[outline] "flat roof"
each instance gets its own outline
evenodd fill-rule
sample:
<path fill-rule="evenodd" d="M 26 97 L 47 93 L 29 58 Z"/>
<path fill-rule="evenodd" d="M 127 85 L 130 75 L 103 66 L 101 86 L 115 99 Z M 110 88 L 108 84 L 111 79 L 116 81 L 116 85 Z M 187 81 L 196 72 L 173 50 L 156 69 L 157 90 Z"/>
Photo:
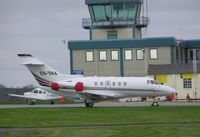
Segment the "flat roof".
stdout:
<path fill-rule="evenodd" d="M 90 49 L 99 49 L 116 48 L 136 48 L 153 47 L 170 47 L 168 46 L 173 47 L 177 45 L 177 40 L 173 37 L 158 37 L 154 38 L 149 38 L 135 39 L 117 40 L 87 40 L 73 41 L 69 41 L 68 44 L 68 48 L 71 50 Z"/>
<path fill-rule="evenodd" d="M 200 48 L 200 39 L 195 39 L 197 40 L 185 40 L 181 42 L 181 46 L 185 48 Z"/>
<path fill-rule="evenodd" d="M 133 2 L 138 3 L 139 2 L 143 2 L 143 0 L 85 0 L 85 4 L 89 5 L 96 4 L 106 4 L 113 3 L 117 3 L 126 2 L 124 3 Z"/>

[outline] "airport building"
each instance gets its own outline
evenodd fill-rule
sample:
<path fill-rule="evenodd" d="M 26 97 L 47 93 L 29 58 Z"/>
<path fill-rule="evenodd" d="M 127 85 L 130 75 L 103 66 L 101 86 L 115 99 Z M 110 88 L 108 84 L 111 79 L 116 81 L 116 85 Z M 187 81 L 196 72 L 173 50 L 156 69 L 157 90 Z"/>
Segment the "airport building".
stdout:
<path fill-rule="evenodd" d="M 86 40 L 68 41 L 68 47 L 70 51 L 71 74 L 82 74 L 86 76 L 119 76 L 123 77 L 136 76 L 149 76 L 154 78 L 159 82 L 174 87 L 178 93 L 176 98 L 181 99 L 185 99 L 188 94 L 192 98 L 200 98 L 200 85 L 198 85 L 200 69 L 200 65 L 198 63 L 200 60 L 200 40 L 179 40 L 173 37 L 142 38 L 142 30 L 148 26 L 149 22 L 149 18 L 145 16 L 144 12 L 147 5 L 145 5 L 143 0 L 85 0 L 85 3 L 88 7 L 90 18 L 86 18 L 82 19 L 82 27 L 89 31 L 90 40 Z"/>

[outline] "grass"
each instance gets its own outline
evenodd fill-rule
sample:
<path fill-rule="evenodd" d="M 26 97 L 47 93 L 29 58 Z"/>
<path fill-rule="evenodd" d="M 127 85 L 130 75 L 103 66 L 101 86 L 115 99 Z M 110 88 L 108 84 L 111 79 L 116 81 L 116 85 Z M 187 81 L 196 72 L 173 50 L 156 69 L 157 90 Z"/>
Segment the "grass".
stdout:
<path fill-rule="evenodd" d="M 191 107 L 122 107 L 100 108 L 94 108 L 90 109 L 86 108 L 30 108 L 8 109 L 0 109 L 0 128 L 21 128 L 26 127 L 37 128 L 32 130 L 24 131 L 7 131 L 6 134 L 9 137 L 16 137 L 18 136 L 23 137 L 27 136 L 32 137 L 54 137 L 71 136 L 69 137 L 78 136 L 84 137 L 93 136 L 111 137 L 134 136 L 172 136 L 181 136 L 185 137 L 190 136 L 200 136 L 200 106 L 193 106 Z M 85 127 L 86 124 L 89 127 Z M 43 129 L 37 129 L 39 128 L 45 128 Z"/>

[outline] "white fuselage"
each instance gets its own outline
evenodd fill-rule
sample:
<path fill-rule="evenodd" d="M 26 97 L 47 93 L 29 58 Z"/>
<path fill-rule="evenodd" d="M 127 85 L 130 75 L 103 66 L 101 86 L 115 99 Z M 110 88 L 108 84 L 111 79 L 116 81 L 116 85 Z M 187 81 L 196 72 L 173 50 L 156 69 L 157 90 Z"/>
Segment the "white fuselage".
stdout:
<path fill-rule="evenodd" d="M 33 75 L 40 85 L 54 90 L 54 93 L 70 98 L 78 99 L 82 99 L 86 102 L 86 106 L 93 106 L 93 101 L 110 100 L 115 98 L 120 99 L 120 98 L 135 97 L 150 97 L 165 96 L 177 93 L 175 90 L 167 86 L 158 84 L 155 80 L 145 77 L 87 77 L 72 75 L 63 75 L 41 61 L 35 58 L 29 54 L 18 54 L 18 55 L 22 62 L 22 64 L 27 66 L 27 67 Z"/>
<path fill-rule="evenodd" d="M 79 94 L 80 95 L 85 93 L 96 94 L 100 96 L 104 96 L 108 95 L 112 96 L 112 94 L 114 98 L 138 97 L 150 97 L 165 96 L 173 94 L 177 91 L 167 86 L 158 84 L 152 79 L 144 77 L 80 77 L 82 78 L 69 79 L 58 82 L 61 86 L 59 90 L 63 91 L 74 94 L 73 93 L 77 94 L 77 92 L 75 88 L 74 87 L 78 82 L 82 82 L 84 87 L 84 91 L 78 92 Z"/>

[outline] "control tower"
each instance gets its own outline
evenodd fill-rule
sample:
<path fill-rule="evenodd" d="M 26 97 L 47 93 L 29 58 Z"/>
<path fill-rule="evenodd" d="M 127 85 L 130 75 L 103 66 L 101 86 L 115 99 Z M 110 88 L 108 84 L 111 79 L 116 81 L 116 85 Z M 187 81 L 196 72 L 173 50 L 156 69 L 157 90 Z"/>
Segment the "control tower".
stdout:
<path fill-rule="evenodd" d="M 90 40 L 97 40 L 116 39 L 140 39 L 142 36 L 141 29 L 147 27 L 149 22 L 149 21 L 148 17 L 144 17 L 144 1 L 142 0 L 85 0 L 85 4 L 87 5 L 89 10 L 90 18 L 86 18 L 82 19 L 82 25 L 84 29 L 86 29 L 90 30 Z M 143 15 L 141 16 L 142 11 Z"/>

